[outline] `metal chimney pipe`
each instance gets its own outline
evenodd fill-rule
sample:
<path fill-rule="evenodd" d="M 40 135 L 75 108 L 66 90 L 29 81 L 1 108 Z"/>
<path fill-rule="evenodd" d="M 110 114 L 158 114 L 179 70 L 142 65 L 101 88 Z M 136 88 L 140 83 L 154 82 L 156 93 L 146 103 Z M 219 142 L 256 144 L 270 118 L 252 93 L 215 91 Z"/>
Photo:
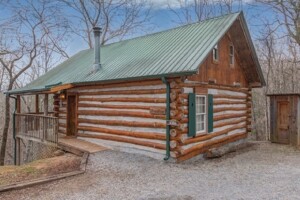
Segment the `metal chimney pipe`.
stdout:
<path fill-rule="evenodd" d="M 94 54 L 95 58 L 93 71 L 97 71 L 101 68 L 100 55 L 100 42 L 101 28 L 99 27 L 95 27 L 93 28 L 94 36 Z"/>

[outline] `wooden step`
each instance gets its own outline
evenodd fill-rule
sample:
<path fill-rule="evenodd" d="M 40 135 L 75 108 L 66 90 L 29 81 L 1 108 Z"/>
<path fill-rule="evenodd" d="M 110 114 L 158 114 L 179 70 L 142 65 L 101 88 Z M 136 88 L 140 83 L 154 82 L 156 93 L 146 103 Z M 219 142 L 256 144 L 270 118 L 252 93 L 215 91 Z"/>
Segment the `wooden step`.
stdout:
<path fill-rule="evenodd" d="M 90 142 L 80 139 L 75 138 L 71 138 L 63 137 L 64 138 L 59 138 L 58 143 L 59 147 L 66 151 L 73 153 L 73 154 L 82 156 L 84 152 L 89 153 L 94 153 L 99 152 L 105 150 L 107 150 L 107 148 Z"/>

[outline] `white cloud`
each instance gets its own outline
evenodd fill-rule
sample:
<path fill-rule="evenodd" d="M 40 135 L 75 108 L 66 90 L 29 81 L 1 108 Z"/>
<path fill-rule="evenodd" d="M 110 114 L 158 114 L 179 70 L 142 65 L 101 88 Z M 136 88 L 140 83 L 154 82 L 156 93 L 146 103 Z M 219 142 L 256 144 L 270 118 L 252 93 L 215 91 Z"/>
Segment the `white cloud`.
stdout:
<path fill-rule="evenodd" d="M 178 0 L 149 0 L 149 1 L 153 6 L 153 7 L 157 9 L 161 9 L 168 8 L 170 6 L 172 8 L 179 8 L 180 6 L 180 4 Z M 192 0 L 186 0 L 188 3 L 194 1 Z"/>
<path fill-rule="evenodd" d="M 194 2 L 194 0 L 149 0 L 149 1 L 153 6 L 156 9 L 164 9 L 169 7 L 173 9 L 180 8 L 180 3 L 187 5 L 193 4 Z M 253 2 L 255 0 L 241 0 L 242 4 L 249 3 Z M 239 0 L 222 0 L 223 3 L 227 1 L 233 1 L 234 3 L 238 3 Z M 212 3 L 215 3 L 221 0 L 206 0 Z"/>

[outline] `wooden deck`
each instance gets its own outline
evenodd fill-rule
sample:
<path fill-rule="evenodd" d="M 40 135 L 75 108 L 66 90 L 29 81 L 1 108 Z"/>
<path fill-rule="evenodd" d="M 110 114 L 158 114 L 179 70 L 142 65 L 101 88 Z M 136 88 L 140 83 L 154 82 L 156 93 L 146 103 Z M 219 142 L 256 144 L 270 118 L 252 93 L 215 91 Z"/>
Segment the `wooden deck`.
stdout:
<path fill-rule="evenodd" d="M 96 144 L 79 139 L 71 137 L 60 137 L 58 140 L 58 145 L 64 149 L 69 150 L 74 150 L 80 152 L 94 153 L 102 151 L 107 150 L 107 148 Z"/>

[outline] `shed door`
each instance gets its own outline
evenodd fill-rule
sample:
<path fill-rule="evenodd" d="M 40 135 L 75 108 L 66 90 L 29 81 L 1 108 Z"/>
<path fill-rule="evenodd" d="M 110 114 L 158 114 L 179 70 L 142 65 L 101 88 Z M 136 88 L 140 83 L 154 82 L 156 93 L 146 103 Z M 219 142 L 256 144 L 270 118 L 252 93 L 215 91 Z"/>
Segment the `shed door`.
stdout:
<path fill-rule="evenodd" d="M 67 99 L 67 136 L 75 136 L 76 134 L 76 120 L 77 122 L 76 109 L 77 105 L 76 104 L 76 95 L 69 95 Z"/>
<path fill-rule="evenodd" d="M 289 109 L 289 102 L 287 101 L 279 101 L 277 105 L 278 110 L 277 117 L 277 125 L 278 141 L 279 143 L 288 144 L 289 144 L 289 114 L 290 116 Z"/>

